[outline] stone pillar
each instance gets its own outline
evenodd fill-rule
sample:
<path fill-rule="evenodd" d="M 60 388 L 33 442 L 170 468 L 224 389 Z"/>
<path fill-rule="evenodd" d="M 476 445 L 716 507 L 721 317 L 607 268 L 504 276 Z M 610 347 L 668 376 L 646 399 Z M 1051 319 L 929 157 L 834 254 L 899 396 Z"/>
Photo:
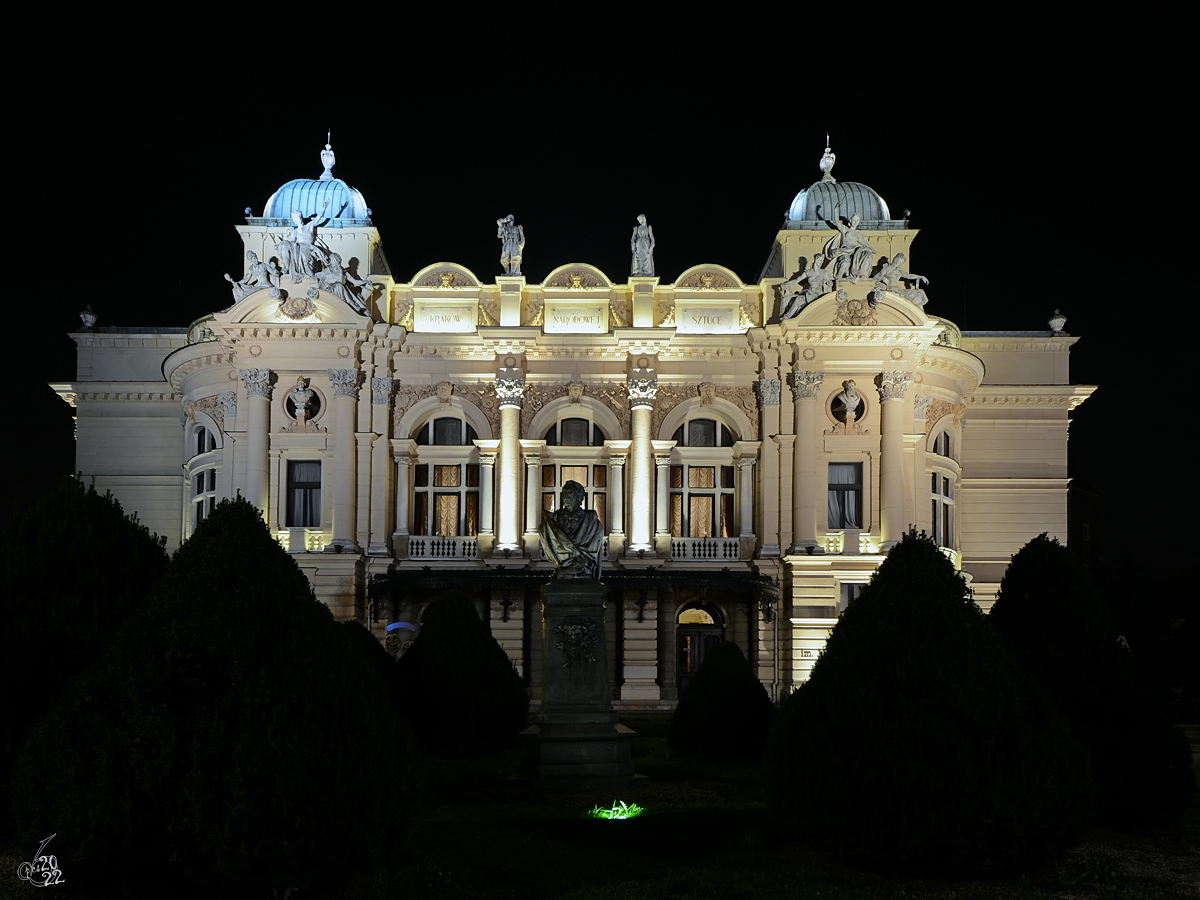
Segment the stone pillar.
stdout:
<path fill-rule="evenodd" d="M 754 537 L 753 524 L 754 470 L 754 457 L 742 457 L 738 460 L 739 472 L 739 479 L 738 486 L 740 506 L 740 518 L 739 537 Z"/>
<path fill-rule="evenodd" d="M 656 537 L 670 537 L 670 525 L 668 509 L 669 487 L 669 474 L 671 458 L 671 450 L 675 446 L 675 441 L 653 441 L 655 467 L 656 471 L 655 490 L 655 531 Z"/>
<path fill-rule="evenodd" d="M 475 440 L 475 444 L 479 451 L 480 469 L 480 515 L 479 532 L 480 536 L 491 536 L 495 533 L 493 496 L 494 488 L 494 470 L 499 444 L 499 440 Z"/>
<path fill-rule="evenodd" d="M 631 442 L 624 440 L 618 441 L 610 440 L 605 442 L 610 454 L 608 495 L 609 507 L 610 552 L 615 556 L 621 556 L 625 539 L 624 494 L 624 470 Z"/>
<path fill-rule="evenodd" d="M 823 546 L 816 538 L 816 499 L 818 495 L 816 479 L 816 457 L 815 438 L 818 427 L 817 420 L 818 395 L 823 384 L 823 373 L 819 371 L 798 371 L 791 373 L 791 386 L 794 400 L 795 442 L 792 480 L 793 484 L 792 517 L 793 539 L 791 553 L 796 556 L 811 553 Z"/>
<path fill-rule="evenodd" d="M 269 498 L 269 446 L 270 404 L 273 388 L 274 375 L 269 368 L 239 369 L 239 377 L 245 384 L 248 400 L 246 470 L 246 499 L 257 507 L 265 520 L 270 524 L 271 518 L 268 514 Z"/>
<path fill-rule="evenodd" d="M 396 513 L 393 537 L 393 552 L 397 558 L 405 558 L 407 554 L 407 539 L 410 533 L 411 510 L 410 505 L 412 455 L 416 448 L 416 442 L 410 439 L 393 440 L 392 445 L 396 468 L 396 494 L 395 505 Z"/>
<path fill-rule="evenodd" d="M 891 371 L 881 373 L 876 379 L 881 403 L 881 434 L 880 493 L 881 548 L 885 552 L 899 542 L 907 525 L 904 521 L 904 393 L 913 376 L 912 372 Z"/>
<path fill-rule="evenodd" d="M 630 449 L 630 481 L 629 552 L 649 551 L 653 549 L 650 517 L 652 505 L 651 467 L 652 463 L 651 422 L 653 403 L 657 393 L 658 381 L 650 369 L 633 369 L 627 383 L 627 387 L 632 411 L 632 439 Z"/>
<path fill-rule="evenodd" d="M 777 443 L 767 440 L 767 436 L 778 435 L 780 428 L 780 407 L 781 381 L 776 378 L 764 378 L 755 383 L 761 409 L 762 463 L 760 467 L 760 477 L 762 482 L 759 535 L 761 557 L 779 556 L 781 552 L 779 541 L 779 457 Z"/>
<path fill-rule="evenodd" d="M 526 463 L 525 520 L 524 543 L 526 556 L 537 557 L 540 553 L 540 537 L 537 532 L 541 519 L 541 453 L 546 444 L 545 440 L 521 440 L 519 444 Z"/>
<path fill-rule="evenodd" d="M 500 402 L 500 438 L 498 468 L 498 502 L 499 510 L 496 549 L 521 552 L 520 513 L 521 509 L 520 484 L 521 480 L 519 435 L 521 402 L 525 385 L 525 379 L 502 369 L 503 377 L 498 377 L 495 384 L 496 392 Z"/>
<path fill-rule="evenodd" d="M 386 528 L 391 464 L 388 458 L 389 408 L 394 381 L 389 377 L 372 377 L 371 382 L 372 397 L 371 416 L 371 428 L 376 436 L 371 451 L 371 469 L 370 489 L 367 493 L 370 505 L 369 554 L 385 556 L 391 554 Z"/>
<path fill-rule="evenodd" d="M 360 374 L 359 369 L 328 369 L 328 376 L 335 392 L 334 414 L 333 540 L 325 549 L 329 552 L 362 552 L 356 540 L 356 443 L 355 426 Z"/>

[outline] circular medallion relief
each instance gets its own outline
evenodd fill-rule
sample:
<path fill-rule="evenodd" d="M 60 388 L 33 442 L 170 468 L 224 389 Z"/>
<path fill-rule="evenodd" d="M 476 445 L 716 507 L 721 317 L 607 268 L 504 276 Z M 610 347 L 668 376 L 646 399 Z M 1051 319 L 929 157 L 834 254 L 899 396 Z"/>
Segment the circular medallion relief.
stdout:
<path fill-rule="evenodd" d="M 809 361 L 815 358 L 815 350 L 810 347 L 803 349 L 802 355 L 804 360 Z"/>
<path fill-rule="evenodd" d="M 896 360 L 902 359 L 904 355 L 903 350 L 897 347 L 892 349 L 890 352 L 891 359 Z"/>
<path fill-rule="evenodd" d="M 342 358 L 346 358 L 350 356 L 350 351 L 349 347 L 343 345 L 337 348 L 337 352 L 338 356 Z"/>
<path fill-rule="evenodd" d="M 511 355 L 505 357 L 505 367 L 510 368 L 515 367 L 516 363 L 515 357 Z"/>
<path fill-rule="evenodd" d="M 251 356 L 256 357 L 260 356 L 262 352 L 262 349 L 260 345 L 251 345 L 249 348 L 249 352 Z"/>

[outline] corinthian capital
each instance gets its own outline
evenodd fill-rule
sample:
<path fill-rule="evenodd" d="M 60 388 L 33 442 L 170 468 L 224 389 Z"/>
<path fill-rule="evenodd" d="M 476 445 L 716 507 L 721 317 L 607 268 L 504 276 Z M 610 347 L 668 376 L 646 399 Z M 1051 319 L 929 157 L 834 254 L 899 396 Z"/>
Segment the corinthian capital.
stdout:
<path fill-rule="evenodd" d="M 497 378 L 495 382 L 495 390 L 498 398 L 502 404 L 519 405 L 522 399 L 526 383 L 524 378 L 514 377 Z"/>
<path fill-rule="evenodd" d="M 913 380 L 913 372 L 885 371 L 878 375 L 876 381 L 881 401 L 903 398 L 907 387 Z"/>
<path fill-rule="evenodd" d="M 788 375 L 789 384 L 795 400 L 814 398 L 818 395 L 824 379 L 823 373 L 819 371 L 794 371 Z"/>
<path fill-rule="evenodd" d="M 335 397 L 346 396 L 357 399 L 359 388 L 360 371 L 356 369 L 328 369 L 328 376 L 334 388 Z"/>
<path fill-rule="evenodd" d="M 257 396 L 270 399 L 272 394 L 272 371 L 268 368 L 247 368 L 238 370 L 239 378 L 245 383 L 247 395 L 251 397 Z"/>
<path fill-rule="evenodd" d="M 781 382 L 777 379 L 762 379 L 755 383 L 761 406 L 765 407 L 772 406 L 779 406 L 781 401 Z"/>
<path fill-rule="evenodd" d="M 657 395 L 658 383 L 657 378 L 628 378 L 627 387 L 629 400 L 634 403 L 652 403 Z"/>
<path fill-rule="evenodd" d="M 375 377 L 371 378 L 372 404 L 388 404 L 393 387 L 393 379 L 390 377 Z"/>

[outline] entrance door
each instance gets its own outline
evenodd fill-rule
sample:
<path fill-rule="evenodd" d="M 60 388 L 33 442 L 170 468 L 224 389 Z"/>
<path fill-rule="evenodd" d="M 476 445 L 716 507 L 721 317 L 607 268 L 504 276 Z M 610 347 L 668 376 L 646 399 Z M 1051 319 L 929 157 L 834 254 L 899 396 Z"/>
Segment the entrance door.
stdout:
<path fill-rule="evenodd" d="M 691 680 L 702 664 L 707 650 L 724 639 L 723 618 L 716 607 L 705 605 L 684 609 L 679 615 L 676 633 L 676 682 L 680 697 L 685 692 Z"/>

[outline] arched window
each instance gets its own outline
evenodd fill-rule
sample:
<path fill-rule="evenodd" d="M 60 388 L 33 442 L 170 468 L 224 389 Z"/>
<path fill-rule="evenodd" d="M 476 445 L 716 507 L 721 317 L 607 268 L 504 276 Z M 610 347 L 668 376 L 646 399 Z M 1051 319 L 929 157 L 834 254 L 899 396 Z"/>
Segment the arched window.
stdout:
<path fill-rule="evenodd" d="M 460 416 L 444 416 L 432 419 L 421 426 L 412 437 L 418 445 L 459 446 L 471 446 L 478 435 L 469 422 Z"/>
<path fill-rule="evenodd" d="M 737 535 L 735 524 L 735 469 L 731 452 L 725 449 L 733 447 L 734 437 L 728 427 L 712 418 L 690 418 L 680 425 L 673 435 L 676 445 L 669 474 L 669 511 L 671 536 L 678 538 L 731 538 Z"/>
<path fill-rule="evenodd" d="M 606 438 L 605 434 L 597 424 L 589 420 L 581 418 L 566 418 L 558 421 L 545 433 L 546 446 L 581 447 L 592 447 L 603 446 Z"/>
<path fill-rule="evenodd" d="M 192 432 L 190 446 L 193 462 L 188 465 L 191 470 L 191 524 L 192 530 L 212 512 L 217 501 L 217 453 L 205 460 L 196 459 L 203 454 L 211 453 L 217 449 L 216 436 L 205 426 L 197 423 Z"/>

